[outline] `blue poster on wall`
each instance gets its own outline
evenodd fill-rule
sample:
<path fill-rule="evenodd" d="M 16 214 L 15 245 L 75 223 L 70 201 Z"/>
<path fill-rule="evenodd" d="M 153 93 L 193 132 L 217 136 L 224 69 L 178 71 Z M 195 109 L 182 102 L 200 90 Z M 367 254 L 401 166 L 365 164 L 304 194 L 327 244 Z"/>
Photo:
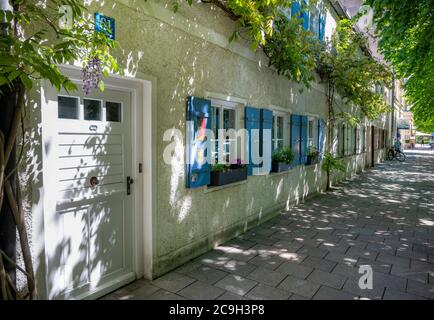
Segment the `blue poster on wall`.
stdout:
<path fill-rule="evenodd" d="M 114 18 L 109 17 L 97 12 L 96 12 L 94 16 L 95 16 L 95 31 L 98 32 L 103 32 L 109 39 L 114 40 L 115 40 L 115 22 Z"/>

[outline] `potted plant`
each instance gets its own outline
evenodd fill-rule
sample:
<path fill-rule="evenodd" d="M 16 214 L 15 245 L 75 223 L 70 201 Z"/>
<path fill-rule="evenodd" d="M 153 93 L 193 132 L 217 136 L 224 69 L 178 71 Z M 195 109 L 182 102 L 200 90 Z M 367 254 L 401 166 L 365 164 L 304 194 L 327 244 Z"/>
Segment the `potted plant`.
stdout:
<path fill-rule="evenodd" d="M 320 155 L 319 151 L 315 148 L 311 146 L 308 150 L 307 157 L 306 165 L 310 165 L 315 164 L 319 162 L 319 155 Z"/>
<path fill-rule="evenodd" d="M 245 164 L 242 164 L 240 159 L 236 159 L 236 160 L 229 164 L 213 164 L 211 167 L 211 177 L 210 186 L 219 186 L 228 184 L 247 179 L 247 168 Z"/>
<path fill-rule="evenodd" d="M 283 147 L 285 148 L 280 148 L 274 151 L 272 157 L 272 172 L 281 172 L 289 170 L 292 166 L 292 163 L 295 157 L 293 151 L 288 147 Z"/>

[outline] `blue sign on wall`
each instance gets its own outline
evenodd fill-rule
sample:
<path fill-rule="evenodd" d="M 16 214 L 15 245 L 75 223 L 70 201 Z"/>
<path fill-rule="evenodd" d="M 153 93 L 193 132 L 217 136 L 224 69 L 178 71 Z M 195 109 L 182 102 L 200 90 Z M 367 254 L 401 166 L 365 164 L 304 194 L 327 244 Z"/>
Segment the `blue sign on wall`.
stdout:
<path fill-rule="evenodd" d="M 98 32 L 103 32 L 109 39 L 114 40 L 115 40 L 115 19 L 96 12 L 95 15 L 95 31 Z"/>

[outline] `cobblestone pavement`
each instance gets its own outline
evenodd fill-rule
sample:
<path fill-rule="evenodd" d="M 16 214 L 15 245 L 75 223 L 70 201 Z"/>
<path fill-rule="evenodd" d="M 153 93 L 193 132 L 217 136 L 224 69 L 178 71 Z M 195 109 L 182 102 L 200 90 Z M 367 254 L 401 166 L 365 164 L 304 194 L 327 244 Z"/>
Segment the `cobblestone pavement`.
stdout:
<path fill-rule="evenodd" d="M 197 258 L 175 270 L 153 281 L 139 280 L 104 297 L 103 299 L 349 299 L 434 299 L 434 152 L 426 150 L 409 150 L 407 163 L 386 162 L 339 185 L 336 191 L 318 196 L 298 206 Z M 373 289 L 360 289 L 358 284 L 360 276 L 358 267 L 362 265 L 370 265 L 373 270 Z"/>

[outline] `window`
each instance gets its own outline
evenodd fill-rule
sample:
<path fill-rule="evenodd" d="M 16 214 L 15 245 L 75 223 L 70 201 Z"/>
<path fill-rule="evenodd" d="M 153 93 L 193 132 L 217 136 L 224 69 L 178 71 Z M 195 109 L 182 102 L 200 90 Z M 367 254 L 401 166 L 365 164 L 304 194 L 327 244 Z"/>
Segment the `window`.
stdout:
<path fill-rule="evenodd" d="M 345 141 L 346 137 L 345 126 L 344 124 L 339 124 L 338 127 L 338 155 L 342 157 L 343 156 L 345 155 Z"/>
<path fill-rule="evenodd" d="M 312 8 L 310 14 L 310 22 L 309 27 L 310 31 L 314 33 L 315 37 L 318 38 L 319 36 L 319 29 L 320 31 L 319 22 L 320 24 L 319 15 L 319 10 L 316 8 Z"/>
<path fill-rule="evenodd" d="M 307 145 L 308 149 L 310 147 L 317 148 L 318 134 L 317 122 L 315 118 L 311 117 L 309 118 L 308 119 L 308 125 L 307 132 L 308 136 Z"/>
<path fill-rule="evenodd" d="M 105 105 L 106 107 L 106 121 L 117 122 L 121 122 L 121 103 L 107 101 Z"/>
<path fill-rule="evenodd" d="M 101 121 L 101 101 L 97 100 L 84 99 L 83 101 L 84 111 L 84 120 L 92 120 Z"/>
<path fill-rule="evenodd" d="M 58 96 L 58 118 L 63 119 L 79 119 L 79 99 L 75 97 Z"/>
<path fill-rule="evenodd" d="M 363 126 L 361 132 L 362 130 L 361 137 L 361 152 L 365 152 L 366 150 L 366 128 L 367 127 Z"/>
<path fill-rule="evenodd" d="M 284 117 L 280 115 L 273 115 L 272 137 L 272 149 L 273 151 L 277 149 L 282 148 L 284 145 Z"/>
<path fill-rule="evenodd" d="M 360 154 L 361 149 L 360 148 L 360 129 L 357 127 L 355 127 L 355 151 L 354 149 L 355 154 Z"/>
<path fill-rule="evenodd" d="M 230 155 L 232 155 L 232 159 L 242 158 L 237 156 L 241 153 L 237 149 L 237 136 L 230 136 L 228 131 L 225 136 L 219 137 L 219 130 L 223 129 L 226 130 L 232 129 L 237 130 L 236 119 L 236 110 L 235 108 L 223 105 L 223 103 L 217 102 L 212 100 L 211 113 L 211 129 L 214 133 L 214 139 L 211 139 L 211 145 L 214 144 L 214 151 L 211 152 L 212 159 L 219 160 L 225 162 L 230 162 Z M 219 149 L 221 153 L 219 156 Z"/>

